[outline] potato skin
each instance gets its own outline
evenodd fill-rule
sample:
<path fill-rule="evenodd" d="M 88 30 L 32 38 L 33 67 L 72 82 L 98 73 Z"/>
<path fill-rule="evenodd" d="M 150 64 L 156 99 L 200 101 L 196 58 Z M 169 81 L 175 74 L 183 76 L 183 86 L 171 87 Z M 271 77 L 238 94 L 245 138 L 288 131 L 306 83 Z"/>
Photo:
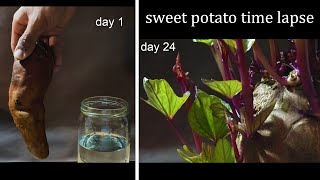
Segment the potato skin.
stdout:
<path fill-rule="evenodd" d="M 288 89 L 286 88 L 278 89 L 268 85 L 261 84 L 254 90 L 254 107 L 258 109 L 262 108 L 269 99 L 276 99 L 277 101 L 276 106 L 264 123 L 253 136 L 253 137 L 249 139 L 239 134 L 238 139 L 238 145 L 239 149 L 243 154 L 243 162 L 256 163 L 262 162 L 267 163 L 306 163 L 320 162 L 320 119 L 312 116 L 304 115 L 300 112 L 305 112 L 309 107 L 308 101 L 305 96 L 301 88 L 296 88 Z"/>
<path fill-rule="evenodd" d="M 49 46 L 41 41 L 38 41 L 34 51 L 27 59 L 19 61 L 14 59 L 11 83 L 9 90 L 9 109 L 17 128 L 18 128 L 29 150 L 36 159 L 45 159 L 49 154 L 49 150 L 45 130 L 45 108 L 43 103 L 46 92 L 51 81 L 54 65 L 54 60 L 52 51 Z"/>

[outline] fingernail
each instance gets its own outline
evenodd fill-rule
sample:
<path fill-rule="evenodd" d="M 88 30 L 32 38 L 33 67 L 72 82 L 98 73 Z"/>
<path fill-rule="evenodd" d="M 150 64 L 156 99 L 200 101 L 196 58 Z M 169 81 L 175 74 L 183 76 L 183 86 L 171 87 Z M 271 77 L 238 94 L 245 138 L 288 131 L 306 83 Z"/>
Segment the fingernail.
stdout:
<path fill-rule="evenodd" d="M 15 59 L 19 60 L 23 60 L 25 56 L 25 52 L 23 50 L 19 49 L 17 49 L 14 53 L 14 55 Z"/>

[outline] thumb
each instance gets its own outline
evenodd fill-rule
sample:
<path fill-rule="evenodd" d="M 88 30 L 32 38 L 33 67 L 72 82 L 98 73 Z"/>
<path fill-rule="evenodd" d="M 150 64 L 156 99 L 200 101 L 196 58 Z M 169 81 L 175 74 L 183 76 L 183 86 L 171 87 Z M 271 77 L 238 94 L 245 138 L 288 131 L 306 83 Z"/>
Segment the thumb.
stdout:
<path fill-rule="evenodd" d="M 41 32 L 41 23 L 34 21 L 35 22 L 30 21 L 32 22 L 29 21 L 26 29 L 22 35 L 19 39 L 17 45 L 15 49 L 14 55 L 15 59 L 19 60 L 23 60 L 27 58 L 27 57 L 31 55 L 35 47 L 36 43 L 36 42 L 40 36 Z"/>

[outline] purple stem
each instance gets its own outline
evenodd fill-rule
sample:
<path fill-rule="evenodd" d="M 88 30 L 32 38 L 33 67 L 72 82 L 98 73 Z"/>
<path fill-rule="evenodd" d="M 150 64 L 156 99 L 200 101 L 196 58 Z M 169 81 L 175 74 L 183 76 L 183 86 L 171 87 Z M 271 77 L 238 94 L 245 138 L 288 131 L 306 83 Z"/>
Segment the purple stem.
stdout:
<path fill-rule="evenodd" d="M 255 61 L 258 66 L 261 66 L 262 65 L 260 60 L 257 56 L 257 53 L 253 50 L 254 61 Z"/>
<path fill-rule="evenodd" d="M 317 58 L 317 53 L 310 53 L 309 60 L 309 64 L 313 64 L 310 67 L 312 76 L 315 77 L 313 76 L 319 77 L 320 68 L 320 64 L 318 59 Z M 309 42 L 310 46 L 308 46 L 309 48 L 309 52 L 317 52 L 315 45 L 316 41 L 315 39 L 311 39 L 307 42 Z"/>
<path fill-rule="evenodd" d="M 276 71 L 275 68 L 270 65 L 269 62 L 262 52 L 261 48 L 260 47 L 257 43 L 254 43 L 253 47 L 253 51 L 257 58 L 263 66 L 273 79 L 274 79 L 283 86 L 287 86 L 288 84 L 287 79 L 280 77 Z"/>
<path fill-rule="evenodd" d="M 181 132 L 176 126 L 173 121 L 173 120 L 168 118 L 168 121 L 169 123 L 176 133 L 183 145 L 187 145 L 189 148 L 189 146 L 186 140 Z"/>
<path fill-rule="evenodd" d="M 187 92 L 188 90 L 191 92 L 190 88 L 191 86 L 192 85 L 188 86 L 187 83 L 187 79 L 188 79 L 185 72 L 183 71 L 180 56 L 180 54 L 178 54 L 176 58 L 176 63 L 174 67 L 173 66 L 173 70 L 176 75 L 176 77 L 180 87 L 183 94 Z M 202 152 L 202 144 L 201 137 L 192 130 L 193 139 L 194 141 L 197 152 L 200 153 Z M 192 103 L 189 97 L 186 102 L 186 108 L 187 114 L 191 108 L 192 104 Z M 194 86 L 194 85 L 191 81 L 193 88 Z"/>
<path fill-rule="evenodd" d="M 223 65 L 221 59 L 221 57 L 222 59 L 221 54 L 220 54 L 216 51 L 219 51 L 218 47 L 215 45 L 214 45 L 210 47 L 211 50 L 213 55 L 216 62 L 221 75 L 222 75 L 223 79 L 224 77 L 224 70 Z"/>
<path fill-rule="evenodd" d="M 221 47 L 222 59 L 221 58 L 224 70 L 223 79 L 227 80 L 231 80 L 232 79 L 231 76 L 232 76 L 231 73 L 229 66 L 228 57 L 228 52 L 226 50 L 222 49 L 224 47 Z"/>
<path fill-rule="evenodd" d="M 224 81 L 225 80 L 229 80 L 234 79 L 232 73 L 231 69 L 229 66 L 230 61 L 229 60 L 229 54 L 232 53 L 228 46 L 223 40 L 218 40 L 219 48 L 221 55 L 221 61 L 223 65 L 223 73 L 221 72 Z M 237 123 L 240 122 L 240 121 L 237 115 L 237 109 L 239 112 L 239 98 L 240 97 L 236 96 L 228 100 L 228 103 L 230 106 L 232 110 L 232 117 Z M 234 130 L 229 123 L 230 122 L 227 122 L 231 133 L 231 142 L 237 162 L 239 162 L 240 156 L 238 148 L 236 142 L 236 138 L 237 132 L 235 131 Z"/>
<path fill-rule="evenodd" d="M 202 145 L 200 144 L 202 144 L 200 136 L 193 131 L 192 130 L 193 137 L 195 144 L 197 152 L 200 153 L 202 152 Z"/>
<path fill-rule="evenodd" d="M 221 55 L 221 59 L 223 66 L 223 71 L 224 73 L 222 74 L 223 80 L 230 80 L 234 79 L 232 73 L 231 74 L 231 69 L 229 66 L 230 61 L 229 60 L 229 54 L 232 53 L 228 46 L 223 40 L 219 40 L 220 44 L 219 44 Z M 239 113 L 239 106 L 240 108 L 239 101 L 240 103 L 239 98 L 238 96 L 234 96 L 228 103 L 229 103 L 232 109 L 234 116 L 237 116 L 237 110 Z M 237 121 L 238 119 L 239 118 L 235 119 Z"/>
<path fill-rule="evenodd" d="M 193 139 L 196 147 L 197 152 L 200 153 L 202 152 L 202 142 L 200 136 L 197 134 L 192 130 Z M 187 114 L 191 108 L 192 104 L 190 100 L 190 96 L 187 100 L 186 104 Z M 185 86 L 184 82 L 183 85 Z M 185 93 L 184 91 L 183 93 Z"/>
<path fill-rule="evenodd" d="M 311 60 L 310 57 L 316 57 L 312 54 L 316 52 L 308 52 L 311 50 L 316 48 L 311 47 L 315 45 L 315 44 L 308 43 L 308 40 L 300 39 L 296 39 L 295 42 L 297 54 L 297 63 L 299 67 L 300 72 L 300 76 L 303 87 L 304 93 L 307 97 L 309 101 L 311 107 L 311 111 L 315 116 L 320 117 L 320 102 L 319 97 L 316 90 L 313 82 L 313 78 L 310 70 L 310 66 L 309 61 Z"/>
<path fill-rule="evenodd" d="M 237 123 L 241 121 L 240 120 L 238 116 L 237 112 L 232 99 L 228 99 L 228 104 L 230 105 L 232 112 L 232 117 Z"/>
<path fill-rule="evenodd" d="M 192 130 L 193 139 L 194 141 L 197 152 L 200 153 L 202 152 L 202 142 L 200 136 L 197 134 Z M 188 99 L 186 103 L 187 110 L 187 114 L 191 108 L 192 104 L 189 98 Z"/>
<path fill-rule="evenodd" d="M 231 132 L 231 141 L 233 148 L 236 160 L 238 163 L 242 162 L 242 158 L 240 158 L 240 155 L 236 142 L 237 135 L 236 137 L 237 132 L 233 130 L 235 129 L 233 128 L 232 127 L 232 123 L 230 120 L 228 123 L 228 126 Z"/>
<path fill-rule="evenodd" d="M 280 52 L 275 39 L 269 39 L 268 42 L 269 40 L 269 45 L 271 56 L 271 63 L 274 68 L 278 67 L 277 66 L 277 61 L 280 60 Z"/>
<path fill-rule="evenodd" d="M 243 45 L 243 43 L 241 39 L 237 39 L 236 42 L 237 52 L 237 56 L 239 63 L 239 67 L 240 75 L 242 86 L 242 95 L 246 116 L 246 122 L 250 123 L 248 124 L 247 124 L 247 128 L 250 128 L 249 124 L 250 126 L 253 122 L 253 116 L 254 112 L 253 107 L 253 99 L 252 90 L 250 85 L 249 78 L 248 70 L 246 66 L 244 50 Z M 247 137 L 250 137 L 251 135 L 251 130 L 249 130 L 249 134 L 247 131 Z"/>

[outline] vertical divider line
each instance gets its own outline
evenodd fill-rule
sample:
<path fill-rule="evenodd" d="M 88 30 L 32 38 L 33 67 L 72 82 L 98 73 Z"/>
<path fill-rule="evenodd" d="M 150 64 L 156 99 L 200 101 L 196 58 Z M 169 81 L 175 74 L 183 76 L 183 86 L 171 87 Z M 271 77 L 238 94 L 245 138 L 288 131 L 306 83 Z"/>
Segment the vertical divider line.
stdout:
<path fill-rule="evenodd" d="M 139 88 L 139 61 L 140 63 L 139 56 L 139 31 L 139 0 L 135 0 L 135 180 L 139 180 L 139 134 Z"/>

